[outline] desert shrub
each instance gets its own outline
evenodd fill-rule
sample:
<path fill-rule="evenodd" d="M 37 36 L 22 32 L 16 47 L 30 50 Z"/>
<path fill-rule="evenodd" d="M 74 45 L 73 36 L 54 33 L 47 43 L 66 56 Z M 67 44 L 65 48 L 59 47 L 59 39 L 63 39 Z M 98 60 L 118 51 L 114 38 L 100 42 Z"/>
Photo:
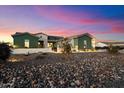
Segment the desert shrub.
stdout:
<path fill-rule="evenodd" d="M 118 47 L 110 45 L 108 49 L 108 52 L 112 54 L 114 54 L 118 53 L 119 49 Z"/>
<path fill-rule="evenodd" d="M 92 48 L 91 51 L 95 51 L 95 48 Z"/>
<path fill-rule="evenodd" d="M 102 49 L 102 47 L 95 47 L 96 50 L 98 50 Z"/>
<path fill-rule="evenodd" d="M 86 51 L 85 47 L 84 49 L 83 47 L 83 51 Z"/>
<path fill-rule="evenodd" d="M 5 63 L 5 61 L 1 59 L 0 60 L 0 66 L 2 62 L 2 64 Z"/>
<path fill-rule="evenodd" d="M 34 58 L 37 60 L 46 58 L 45 57 L 45 55 L 39 55 Z"/>
<path fill-rule="evenodd" d="M 118 49 L 123 50 L 124 48 L 124 46 L 123 46 Z"/>
<path fill-rule="evenodd" d="M 109 48 L 106 46 L 103 47 L 95 47 L 96 50 L 107 49 Z"/>
<path fill-rule="evenodd" d="M 8 45 L 5 43 L 0 43 L 0 59 L 5 61 L 9 58 L 11 54 L 11 50 L 9 46 L 10 45 Z"/>
<path fill-rule="evenodd" d="M 48 55 L 48 53 L 42 53 L 42 55 Z"/>
<path fill-rule="evenodd" d="M 73 50 L 73 52 L 76 52 L 76 50 Z"/>

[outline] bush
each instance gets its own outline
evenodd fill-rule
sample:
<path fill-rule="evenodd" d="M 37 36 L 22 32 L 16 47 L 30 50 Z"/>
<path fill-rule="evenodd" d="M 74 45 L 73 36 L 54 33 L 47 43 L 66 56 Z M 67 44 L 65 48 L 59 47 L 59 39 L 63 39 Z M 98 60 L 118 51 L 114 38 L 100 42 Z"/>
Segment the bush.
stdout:
<path fill-rule="evenodd" d="M 109 48 L 106 46 L 103 47 L 95 47 L 96 50 L 107 49 Z"/>
<path fill-rule="evenodd" d="M 38 57 L 37 55 L 35 59 L 38 60 L 46 58 L 45 57 L 45 55 L 38 55 Z"/>
<path fill-rule="evenodd" d="M 11 51 L 10 47 L 5 43 L 0 43 L 0 59 L 5 61 L 10 57 Z"/>
<path fill-rule="evenodd" d="M 118 53 L 119 49 L 118 47 L 110 45 L 108 49 L 108 52 L 114 54 Z"/>
<path fill-rule="evenodd" d="M 48 53 L 42 53 L 42 55 L 48 55 Z"/>

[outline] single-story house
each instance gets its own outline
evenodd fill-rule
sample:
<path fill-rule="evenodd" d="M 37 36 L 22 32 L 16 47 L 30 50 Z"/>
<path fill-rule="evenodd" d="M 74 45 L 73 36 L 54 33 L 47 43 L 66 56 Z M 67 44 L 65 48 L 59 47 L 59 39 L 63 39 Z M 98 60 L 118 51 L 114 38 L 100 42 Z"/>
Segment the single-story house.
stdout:
<path fill-rule="evenodd" d="M 46 34 L 42 33 L 38 33 L 34 34 L 26 32 L 23 33 L 17 32 L 13 35 L 12 34 L 13 40 L 13 44 L 15 48 L 46 48 L 51 47 L 56 45 L 57 41 L 63 39 L 63 37 L 55 36 L 50 36 Z"/>
<path fill-rule="evenodd" d="M 46 48 L 50 47 L 56 49 L 59 53 L 62 48 L 61 45 L 62 47 L 62 42 L 64 38 L 59 36 L 52 36 L 42 33 L 30 34 L 32 33 L 24 32 L 25 33 L 16 32 L 13 36 L 12 34 L 13 40 L 13 41 L 15 48 Z M 84 33 L 84 34 L 77 35 L 69 37 L 67 37 L 67 40 L 71 46 L 72 51 L 87 51 L 94 50 L 96 45 L 96 41 L 95 37 L 88 33 Z"/>
<path fill-rule="evenodd" d="M 67 39 L 71 46 L 72 51 L 90 51 L 93 50 L 91 51 L 95 50 L 96 42 L 96 38 L 92 35 L 88 33 L 84 33 L 84 34 L 77 35 L 69 37 Z M 61 42 L 60 40 L 57 48 L 59 48 L 56 50 L 61 51 L 62 50 L 61 46 L 62 47 L 61 43 L 62 45 L 62 39 Z"/>

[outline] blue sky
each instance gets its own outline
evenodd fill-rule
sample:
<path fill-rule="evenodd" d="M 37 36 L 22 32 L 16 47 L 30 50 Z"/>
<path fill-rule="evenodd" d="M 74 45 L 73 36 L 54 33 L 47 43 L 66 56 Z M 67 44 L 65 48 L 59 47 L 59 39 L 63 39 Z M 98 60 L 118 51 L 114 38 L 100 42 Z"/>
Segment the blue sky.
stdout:
<path fill-rule="evenodd" d="M 27 32 L 34 33 L 41 32 L 52 35 L 66 36 L 70 36 L 79 34 L 86 33 L 88 32 L 92 34 L 99 40 L 119 40 L 124 41 L 124 6 L 114 5 L 115 6 L 110 6 L 98 5 L 100 6 L 92 5 L 87 6 L 81 5 L 82 6 L 76 5 L 77 6 L 72 5 L 66 6 L 63 5 L 59 6 L 53 6 L 55 5 L 49 6 L 42 5 L 40 6 L 35 5 L 29 6 L 31 5 L 26 6 L 20 5 L 22 6 L 2 6 L 1 4 L 0 9 L 0 40 L 3 41 L 12 41 L 11 34 L 13 34 L 16 32 Z"/>

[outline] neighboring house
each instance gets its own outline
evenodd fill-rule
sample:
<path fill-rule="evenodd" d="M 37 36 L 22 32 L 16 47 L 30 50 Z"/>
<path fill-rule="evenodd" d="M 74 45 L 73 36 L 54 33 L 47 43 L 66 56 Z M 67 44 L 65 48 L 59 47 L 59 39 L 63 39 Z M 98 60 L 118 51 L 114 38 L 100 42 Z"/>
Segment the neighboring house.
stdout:
<path fill-rule="evenodd" d="M 108 45 L 102 42 L 97 42 L 96 45 L 96 47 L 102 47 L 100 48 L 104 47 L 108 47 Z"/>
<path fill-rule="evenodd" d="M 56 49 L 57 48 L 57 44 L 56 44 L 58 40 L 64 39 L 62 38 L 64 37 L 54 36 L 50 36 L 43 33 L 39 33 L 33 34 L 26 32 L 23 33 L 17 32 L 13 35 L 12 34 L 13 40 L 13 41 L 15 48 L 43 48 L 52 47 L 56 45 Z"/>
<path fill-rule="evenodd" d="M 94 37 L 90 34 L 89 33 L 85 33 L 83 34 L 70 37 L 67 38 L 67 39 L 71 46 L 72 47 L 72 51 L 89 51 L 94 50 L 96 45 L 96 41 L 95 37 Z M 59 53 L 61 50 L 61 45 L 62 47 L 61 42 L 63 41 L 59 41 L 58 48 Z"/>

